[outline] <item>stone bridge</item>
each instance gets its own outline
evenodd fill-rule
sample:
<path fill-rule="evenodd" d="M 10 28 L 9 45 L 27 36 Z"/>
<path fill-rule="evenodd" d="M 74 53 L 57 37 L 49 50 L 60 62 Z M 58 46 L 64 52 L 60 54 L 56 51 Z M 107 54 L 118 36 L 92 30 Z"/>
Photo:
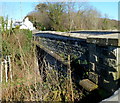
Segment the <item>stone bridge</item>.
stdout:
<path fill-rule="evenodd" d="M 114 92 L 118 87 L 119 89 L 120 68 L 120 39 L 118 38 L 119 32 L 115 31 L 85 31 L 65 32 L 43 31 L 45 32 L 38 32 L 33 35 L 34 39 L 34 43 L 37 47 L 38 56 L 40 56 L 40 60 L 38 60 L 40 66 L 40 62 L 44 56 L 42 55 L 47 56 L 48 60 L 52 66 L 57 60 L 57 64 L 59 64 L 58 68 L 61 69 L 61 64 L 63 64 L 65 69 L 67 67 L 68 63 L 68 55 L 70 55 L 70 59 L 72 71 L 74 72 L 73 74 L 73 78 L 79 81 L 80 81 L 87 78 L 94 83 L 103 88 L 111 92 Z"/>

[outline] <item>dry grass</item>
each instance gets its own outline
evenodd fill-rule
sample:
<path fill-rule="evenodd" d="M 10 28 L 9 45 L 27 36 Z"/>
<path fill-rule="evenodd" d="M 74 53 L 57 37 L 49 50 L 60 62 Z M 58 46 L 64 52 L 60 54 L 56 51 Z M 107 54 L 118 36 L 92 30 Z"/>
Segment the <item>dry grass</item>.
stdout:
<path fill-rule="evenodd" d="M 2 87 L 2 100 L 5 101 L 64 101 L 70 101 L 79 100 L 81 99 L 83 95 L 81 91 L 80 94 L 76 89 L 75 85 L 74 84 L 71 79 L 70 75 L 67 75 L 66 77 L 63 75 L 58 75 L 58 71 L 48 63 L 46 61 L 44 57 L 44 61 L 43 65 L 45 65 L 41 67 L 41 69 L 45 68 L 46 72 L 46 81 L 43 80 L 43 75 L 39 73 L 39 70 L 37 64 L 37 60 L 35 50 L 35 46 L 32 46 L 32 38 L 30 38 L 31 32 L 24 30 L 20 31 L 20 30 L 14 32 L 10 35 L 9 36 L 5 34 L 3 36 L 3 55 L 11 55 L 11 63 L 12 67 L 13 81 L 11 81 L 9 80 L 6 84 L 5 80 L 3 80 Z"/>

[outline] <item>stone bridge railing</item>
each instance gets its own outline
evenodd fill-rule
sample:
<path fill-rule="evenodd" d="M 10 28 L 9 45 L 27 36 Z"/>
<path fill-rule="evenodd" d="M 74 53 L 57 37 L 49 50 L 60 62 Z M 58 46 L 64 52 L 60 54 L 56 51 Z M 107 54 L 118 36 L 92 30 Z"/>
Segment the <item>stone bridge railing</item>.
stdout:
<path fill-rule="evenodd" d="M 120 86 L 118 86 L 120 75 L 120 39 L 118 39 L 117 35 L 119 34 L 116 32 L 98 32 L 99 35 L 93 35 L 91 31 L 91 33 L 87 32 L 85 35 L 85 32 L 80 33 L 80 32 L 67 33 L 53 32 L 39 32 L 34 35 L 34 40 L 37 46 L 42 49 L 49 54 L 54 57 L 59 61 L 61 61 L 63 64 L 67 65 L 67 58 L 69 54 L 71 58 L 71 62 L 77 61 L 81 65 L 84 67 L 89 74 L 88 73 L 88 78 L 95 83 L 104 88 L 112 92 L 118 88 Z M 79 67 L 78 68 L 77 66 L 76 71 L 79 71 Z M 98 33 L 96 32 L 92 32 L 96 34 Z"/>

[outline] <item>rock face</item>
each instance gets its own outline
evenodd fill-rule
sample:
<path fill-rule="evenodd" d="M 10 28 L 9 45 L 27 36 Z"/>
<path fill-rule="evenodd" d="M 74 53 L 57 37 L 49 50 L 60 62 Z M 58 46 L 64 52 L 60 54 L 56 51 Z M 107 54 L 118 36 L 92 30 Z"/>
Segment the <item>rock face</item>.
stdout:
<path fill-rule="evenodd" d="M 27 16 L 20 27 L 20 29 L 24 29 L 35 30 L 35 28 L 32 23 L 31 20 L 30 22 L 28 17 Z"/>
<path fill-rule="evenodd" d="M 110 97 L 101 101 L 100 103 L 115 102 L 118 103 L 120 102 L 120 87 L 118 90 L 114 92 L 114 94 Z"/>

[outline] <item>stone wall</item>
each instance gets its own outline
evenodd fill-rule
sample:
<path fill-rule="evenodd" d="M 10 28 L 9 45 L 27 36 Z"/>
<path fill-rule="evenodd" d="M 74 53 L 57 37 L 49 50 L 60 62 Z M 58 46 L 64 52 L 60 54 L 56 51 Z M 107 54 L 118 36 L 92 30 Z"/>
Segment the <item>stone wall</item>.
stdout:
<path fill-rule="evenodd" d="M 90 71 L 89 78 L 91 79 L 99 85 L 105 88 L 105 89 L 113 91 L 118 88 L 118 84 L 117 83 L 119 78 L 118 69 L 118 65 L 117 61 L 118 55 L 118 49 L 120 48 L 109 46 L 102 46 L 93 44 L 89 44 L 89 62 L 90 66 L 89 64 Z M 91 74 L 95 76 L 91 78 Z"/>
<path fill-rule="evenodd" d="M 74 59 L 82 56 L 82 55 L 87 56 L 83 58 L 83 59 L 87 57 L 89 55 L 87 54 L 85 55 L 86 51 L 87 52 L 87 48 L 88 48 L 86 43 L 82 41 L 83 42 L 79 41 L 77 41 L 73 40 L 75 41 L 69 40 L 60 40 L 45 38 L 39 38 L 40 44 L 44 45 L 44 47 L 50 50 L 51 51 L 52 51 L 62 57 L 64 57 L 65 61 L 66 60 L 68 55 L 71 55 L 71 59 Z"/>
<path fill-rule="evenodd" d="M 105 43 L 107 40 L 103 39 L 105 42 L 101 42 L 102 41 L 102 38 L 97 40 L 98 39 L 93 38 L 87 39 L 74 38 L 70 37 L 62 36 L 47 34 L 39 34 L 39 35 L 34 37 L 35 41 L 39 42 L 37 44 L 40 48 L 43 47 L 48 49 L 48 53 L 51 52 L 56 54 L 65 60 L 67 60 L 68 55 L 72 56 L 71 57 L 71 62 L 76 61 L 76 59 L 78 63 L 78 60 L 81 67 L 85 69 L 85 72 L 88 72 L 88 78 L 92 81 L 97 84 L 101 87 L 112 92 L 118 88 L 118 81 L 120 77 L 119 70 L 120 72 L 120 49 L 119 45 L 115 45 L 117 43 L 116 39 L 111 41 L 113 42 L 111 43 L 110 40 L 107 44 Z M 79 67 L 75 67 L 78 68 L 74 70 L 78 71 Z M 115 44 L 113 45 L 111 45 L 111 44 Z M 49 35 L 51 36 L 48 36 Z"/>

